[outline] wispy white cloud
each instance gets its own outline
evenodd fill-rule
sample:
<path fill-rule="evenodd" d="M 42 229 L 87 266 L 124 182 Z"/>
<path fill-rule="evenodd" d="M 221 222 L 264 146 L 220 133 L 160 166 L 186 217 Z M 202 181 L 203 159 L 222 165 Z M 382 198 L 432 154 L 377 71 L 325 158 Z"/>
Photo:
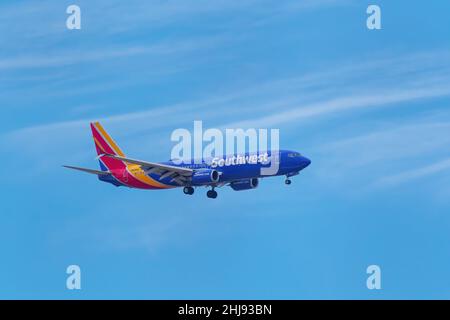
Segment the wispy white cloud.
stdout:
<path fill-rule="evenodd" d="M 160 28 L 205 18 L 216 19 L 222 30 L 230 30 L 235 27 L 252 24 L 254 20 L 262 21 L 272 16 L 284 16 L 292 13 L 338 5 L 342 5 L 342 1 L 332 0 L 312 0 L 275 2 L 266 0 L 246 0 L 238 1 L 218 0 L 213 2 L 206 0 L 165 1 L 155 0 L 145 1 L 131 0 L 126 2 L 115 0 L 93 2 L 84 0 L 80 0 L 76 3 L 82 8 L 82 30 L 85 40 L 100 32 L 106 36 L 112 36 L 140 32 L 148 34 Z M 25 48 L 41 49 L 43 40 L 47 46 L 47 50 L 52 47 L 59 47 L 69 35 L 65 25 L 67 3 L 61 3 L 56 6 L 54 1 L 44 0 L 35 5 L 25 2 L 0 3 L 0 29 L 4 31 L 0 36 L 0 43 L 9 45 L 3 49 L 11 49 L 13 54 L 21 51 Z M 238 18 L 245 15 L 246 19 Z M 245 13 L 242 16 L 236 13 Z"/>
<path fill-rule="evenodd" d="M 217 44 L 221 38 L 219 37 L 209 38 L 202 38 L 174 41 L 168 41 L 152 45 L 144 46 L 97 48 L 95 50 L 61 51 L 43 55 L 16 56 L 8 58 L 0 58 L 0 69 L 38 68 L 55 67 L 84 63 L 90 63 L 114 58 L 127 57 L 131 58 L 140 55 L 166 55 L 176 53 L 181 53 L 204 48 Z"/>
<path fill-rule="evenodd" d="M 260 86 L 259 90 L 272 96 L 267 100 L 268 109 L 257 105 L 253 106 L 251 115 L 246 120 L 245 115 L 241 115 L 242 120 L 233 122 L 225 125 L 231 127 L 268 127 L 279 126 L 301 120 L 333 114 L 339 114 L 352 110 L 360 110 L 383 107 L 389 105 L 440 97 L 448 97 L 450 93 L 450 51 L 432 51 L 406 55 L 402 54 L 384 55 L 376 59 L 368 58 L 362 63 L 349 62 L 338 66 L 328 66 L 323 70 L 299 77 L 275 80 L 269 84 Z M 270 103 L 275 104 L 271 109 Z"/>
<path fill-rule="evenodd" d="M 296 77 L 282 78 L 256 84 L 246 88 L 235 88 L 236 92 L 219 92 L 203 99 L 181 102 L 171 106 L 156 107 L 146 111 L 133 112 L 98 118 L 108 122 L 121 123 L 140 121 L 147 122 L 150 118 L 163 117 L 164 121 L 155 124 L 171 126 L 186 118 L 184 111 L 206 120 L 213 119 L 222 119 L 218 125 L 229 127 L 270 127 L 304 119 L 318 117 L 349 110 L 381 107 L 386 105 L 429 98 L 450 96 L 450 65 L 440 62 L 450 53 L 442 52 L 381 59 L 362 64 L 353 63 Z M 18 134 L 22 131 L 28 134 L 54 129 L 61 130 L 65 125 L 69 128 L 87 123 L 90 119 L 47 124 L 21 129 L 14 133 Z M 383 77 L 384 72 L 389 72 L 391 77 L 384 80 L 375 87 L 371 79 Z M 229 123 L 227 115 L 250 119 Z M 441 70 L 431 75 L 427 71 L 437 67 Z M 374 78 L 373 70 L 383 70 Z M 360 84 L 360 78 L 366 78 L 366 83 Z M 262 113 L 262 117 L 254 116 Z"/>
<path fill-rule="evenodd" d="M 413 103 L 425 111 L 427 104 L 416 104 L 427 99 L 441 98 L 450 96 L 450 65 L 443 59 L 435 58 L 448 56 L 447 52 L 433 52 L 426 54 L 420 54 L 372 59 L 370 63 L 340 65 L 340 68 L 328 68 L 300 76 L 282 78 L 256 84 L 247 88 L 219 92 L 203 99 L 186 101 L 167 106 L 156 107 L 135 112 L 38 125 L 14 130 L 3 134 L 0 138 L 0 143 L 6 148 L 16 150 L 20 145 L 20 153 L 27 152 L 37 157 L 51 153 L 55 150 L 71 150 L 70 154 L 79 154 L 87 148 L 81 148 L 89 137 L 88 122 L 92 120 L 102 120 L 108 128 L 113 128 L 114 137 L 118 131 L 120 141 L 129 144 L 150 140 L 152 148 L 168 143 L 170 131 L 181 126 L 191 125 L 193 120 L 204 120 L 207 126 L 224 127 L 284 127 L 308 120 L 320 121 L 331 115 L 345 118 L 355 110 L 367 112 L 391 106 L 397 108 L 402 104 L 404 108 Z M 369 144 L 360 141 L 376 140 L 383 136 L 387 142 L 396 134 L 396 130 L 387 130 L 382 135 L 358 134 L 366 137 L 327 146 L 334 149 L 350 145 L 360 151 L 367 150 L 364 146 Z M 437 126 L 433 129 L 448 130 L 445 124 L 414 124 L 398 132 L 410 137 L 413 131 L 420 132 L 424 126 Z M 442 134 L 434 143 L 442 145 L 446 140 Z M 377 81 L 384 77 L 387 72 L 390 76 L 384 81 Z M 54 164 L 45 157 L 45 163 L 49 166 Z M 398 154 L 400 149 L 391 150 L 391 154 Z M 160 133 L 168 131 L 167 136 Z M 260 113 L 264 116 L 254 117 Z M 354 158 L 366 161 L 358 157 Z"/>
<path fill-rule="evenodd" d="M 427 156 L 441 150 L 446 152 L 446 146 L 450 144 L 450 121 L 444 120 L 449 114 L 446 115 L 438 112 L 436 116 L 430 118 L 432 119 L 407 119 L 406 123 L 384 122 L 376 129 L 372 129 L 369 133 L 365 132 L 357 136 L 353 136 L 321 145 L 318 152 L 328 154 L 334 154 L 332 161 L 334 166 L 347 169 L 369 166 L 374 167 L 378 163 L 394 162 L 394 161 Z M 444 119 L 435 119 L 441 115 Z M 351 157 L 347 157 L 350 153 Z"/>
<path fill-rule="evenodd" d="M 273 114 L 250 120 L 228 124 L 227 127 L 271 127 L 278 126 L 304 119 L 326 115 L 350 110 L 385 106 L 390 104 L 399 103 L 421 99 L 436 97 L 441 97 L 450 95 L 450 85 L 446 86 L 430 87 L 420 89 L 414 88 L 408 89 L 404 89 L 397 91 L 379 91 L 375 94 L 358 95 L 339 97 L 328 100 L 321 101 L 308 105 L 295 108 L 282 112 L 274 112 Z"/>
<path fill-rule="evenodd" d="M 406 116 L 374 121 L 366 128 L 362 128 L 357 124 L 347 124 L 348 133 L 338 134 L 342 138 L 338 139 L 331 133 L 322 138 L 325 142 L 310 149 L 316 160 L 314 163 L 317 168 L 314 174 L 319 181 L 326 181 L 327 186 L 333 187 L 345 184 L 353 194 L 355 189 L 359 191 L 373 191 L 373 188 L 381 189 L 393 186 L 409 179 L 416 179 L 432 174 L 434 170 L 440 169 L 444 170 L 443 166 L 430 167 L 422 170 L 423 164 L 432 161 L 439 163 L 441 159 L 449 157 L 448 145 L 450 145 L 450 113 L 442 109 Z M 411 170 L 414 166 L 418 169 Z"/>
<path fill-rule="evenodd" d="M 450 158 L 432 164 L 421 167 L 414 168 L 414 169 L 383 177 L 379 179 L 375 182 L 375 186 L 392 186 L 408 182 L 415 180 L 447 171 L 450 172 Z"/>

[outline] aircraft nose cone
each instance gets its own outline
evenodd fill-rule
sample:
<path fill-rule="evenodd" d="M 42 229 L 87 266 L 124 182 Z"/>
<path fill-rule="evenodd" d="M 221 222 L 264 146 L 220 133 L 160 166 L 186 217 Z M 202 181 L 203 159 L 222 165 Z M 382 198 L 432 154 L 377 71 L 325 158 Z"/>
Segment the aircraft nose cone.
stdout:
<path fill-rule="evenodd" d="M 303 167 L 305 168 L 311 164 L 311 160 L 305 157 L 303 157 Z"/>

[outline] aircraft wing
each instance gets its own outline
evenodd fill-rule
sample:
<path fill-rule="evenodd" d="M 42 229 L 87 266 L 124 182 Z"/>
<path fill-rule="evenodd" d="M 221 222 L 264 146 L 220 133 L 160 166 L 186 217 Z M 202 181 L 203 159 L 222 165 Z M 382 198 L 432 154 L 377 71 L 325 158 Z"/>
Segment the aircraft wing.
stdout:
<path fill-rule="evenodd" d="M 84 168 L 71 166 L 64 165 L 63 167 L 67 168 L 81 171 L 93 174 L 102 175 L 108 175 L 111 173 L 107 171 L 103 171 L 97 170 Z"/>
<path fill-rule="evenodd" d="M 175 181 L 181 185 L 185 184 L 193 174 L 194 170 L 187 168 L 180 167 L 150 162 L 134 159 L 124 157 L 116 155 L 107 154 L 102 155 L 105 156 L 126 162 L 134 164 L 140 165 L 144 171 L 148 174 L 153 173 L 159 174 L 160 176 L 159 181 L 170 176 L 174 182 Z"/>

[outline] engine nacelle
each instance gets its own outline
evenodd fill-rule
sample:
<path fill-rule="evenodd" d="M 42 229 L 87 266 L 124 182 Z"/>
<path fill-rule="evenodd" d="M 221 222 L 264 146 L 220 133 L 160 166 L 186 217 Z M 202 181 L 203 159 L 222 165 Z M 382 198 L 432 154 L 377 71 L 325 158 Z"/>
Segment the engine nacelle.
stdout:
<path fill-rule="evenodd" d="M 253 178 L 251 179 L 241 180 L 230 183 L 231 188 L 236 191 L 238 191 L 252 189 L 256 188 L 258 186 L 259 182 L 258 178 Z"/>
<path fill-rule="evenodd" d="M 209 169 L 205 169 L 203 170 L 199 170 L 194 172 L 192 176 L 192 185 L 204 185 L 218 182 L 220 178 L 220 174 L 217 170 Z"/>

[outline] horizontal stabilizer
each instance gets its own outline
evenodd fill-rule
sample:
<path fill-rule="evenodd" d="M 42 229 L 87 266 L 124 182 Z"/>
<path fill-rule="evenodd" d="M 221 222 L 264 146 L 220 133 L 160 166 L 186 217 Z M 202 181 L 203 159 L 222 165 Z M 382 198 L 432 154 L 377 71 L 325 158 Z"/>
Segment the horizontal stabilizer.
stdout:
<path fill-rule="evenodd" d="M 100 175 L 110 175 L 110 172 L 106 171 L 101 171 L 92 169 L 77 167 L 72 166 L 68 166 L 64 165 L 63 167 L 67 168 L 81 171 L 93 174 Z"/>

